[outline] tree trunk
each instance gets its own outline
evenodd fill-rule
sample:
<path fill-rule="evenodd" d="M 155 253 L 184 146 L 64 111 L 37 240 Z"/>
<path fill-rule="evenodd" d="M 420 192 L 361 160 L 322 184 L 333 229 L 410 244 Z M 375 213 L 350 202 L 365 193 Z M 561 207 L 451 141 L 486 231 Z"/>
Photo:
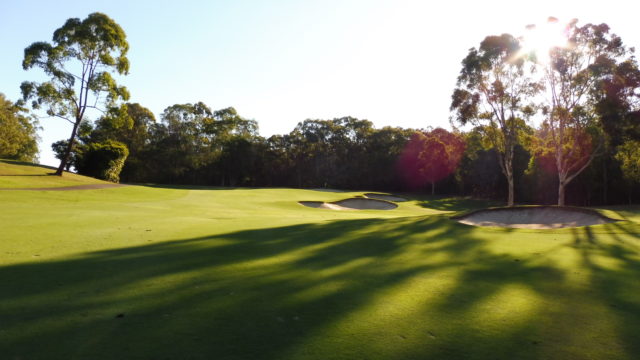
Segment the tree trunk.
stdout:
<path fill-rule="evenodd" d="M 558 195 L 558 206 L 564 206 L 565 204 L 565 187 L 566 185 L 563 180 L 560 180 L 559 182 Z"/>
<path fill-rule="evenodd" d="M 607 161 L 603 161 L 603 201 L 604 205 L 608 205 L 608 186 Z"/>
<path fill-rule="evenodd" d="M 514 206 L 514 183 L 513 174 L 509 174 L 511 175 L 507 177 L 508 183 L 508 199 L 507 206 L 510 207 Z"/>
<path fill-rule="evenodd" d="M 68 142 L 68 144 L 59 166 L 55 173 L 58 176 L 62 176 L 63 172 L 69 161 L 75 140 L 78 127 L 79 127 L 80 121 L 76 120 L 75 124 L 74 124 L 71 136 Z"/>
<path fill-rule="evenodd" d="M 514 206 L 514 180 L 512 162 L 513 157 L 513 153 L 509 153 L 511 154 L 506 154 L 504 160 L 505 164 L 502 168 L 504 174 L 507 180 L 508 184 L 508 193 L 507 206 L 510 207 Z"/>
<path fill-rule="evenodd" d="M 434 195 L 435 193 L 435 182 L 431 182 L 431 195 Z"/>
<path fill-rule="evenodd" d="M 498 160 L 503 174 L 506 178 L 508 183 L 508 197 L 507 206 L 510 207 L 514 206 L 514 187 L 513 164 L 513 158 L 514 154 L 513 147 L 512 147 L 502 155 L 498 153 Z"/>

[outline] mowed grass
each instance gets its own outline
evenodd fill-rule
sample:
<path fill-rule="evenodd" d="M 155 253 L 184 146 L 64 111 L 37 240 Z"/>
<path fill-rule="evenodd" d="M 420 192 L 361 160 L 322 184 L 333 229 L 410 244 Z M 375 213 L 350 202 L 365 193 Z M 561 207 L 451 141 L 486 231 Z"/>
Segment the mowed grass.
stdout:
<path fill-rule="evenodd" d="M 111 189 L 68 191 L 0 191 L 0 358 L 15 359 L 640 359 L 640 208 L 624 207 L 608 209 L 628 220 L 618 223 L 566 230 L 526 230 L 477 228 L 450 221 L 448 214 L 481 204 L 467 200 L 423 198 L 404 203 L 393 211 L 334 211 L 298 206 L 300 200 L 332 201 L 359 194 L 286 189 L 200 189 L 131 186 Z"/>
<path fill-rule="evenodd" d="M 9 160 L 4 160 L 0 159 L 0 189 L 7 188 L 27 188 L 64 187 L 91 184 L 103 184 L 107 182 L 100 180 L 71 173 L 65 172 L 62 177 L 53 175 L 57 169 L 51 167 Z"/>

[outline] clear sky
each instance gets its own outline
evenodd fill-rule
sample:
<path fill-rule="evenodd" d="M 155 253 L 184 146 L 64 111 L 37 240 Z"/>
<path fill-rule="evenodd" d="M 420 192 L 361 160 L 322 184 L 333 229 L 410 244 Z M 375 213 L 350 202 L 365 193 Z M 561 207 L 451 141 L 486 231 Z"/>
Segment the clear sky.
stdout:
<path fill-rule="evenodd" d="M 123 1 L 66 1 L 7 0 L 0 4 L 0 91 L 11 100 L 18 100 L 21 81 L 42 79 L 38 70 L 22 71 L 21 64 L 24 48 L 36 41 L 50 41 L 54 30 L 71 17 L 85 18 L 91 12 L 104 12 L 122 26 L 129 40 L 130 74 L 118 80 L 131 91 L 131 100 L 151 109 L 158 117 L 165 108 L 173 104 L 202 101 L 214 109 L 234 106 L 243 117 L 258 120 L 261 136 L 288 133 L 299 122 L 309 118 L 329 119 L 348 115 L 370 120 L 378 127 L 387 125 L 418 128 L 448 126 L 450 98 L 463 57 L 486 36 L 507 32 L 520 36 L 527 24 L 544 22 L 549 15 L 564 19 L 578 18 L 581 24 L 607 22 L 628 46 L 640 47 L 637 7 L 630 1 L 453 1 L 435 2 L 415 0 L 333 0 Z M 50 150 L 50 143 L 70 136 L 70 124 L 58 119 L 42 119 L 40 163 L 58 165 Z"/>

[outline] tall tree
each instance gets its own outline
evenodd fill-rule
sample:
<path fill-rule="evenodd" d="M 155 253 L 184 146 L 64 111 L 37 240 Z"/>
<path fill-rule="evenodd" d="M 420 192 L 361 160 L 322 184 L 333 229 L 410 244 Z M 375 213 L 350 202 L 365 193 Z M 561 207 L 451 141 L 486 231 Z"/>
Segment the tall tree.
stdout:
<path fill-rule="evenodd" d="M 544 122 L 543 127 L 546 137 L 543 142 L 547 144 L 554 159 L 559 182 L 558 189 L 558 205 L 565 205 L 565 187 L 589 166 L 594 158 L 603 147 L 602 126 L 614 112 L 610 107 L 612 103 L 605 104 L 602 100 L 603 84 L 608 83 L 629 65 L 637 69 L 632 51 L 624 46 L 620 37 L 610 32 L 607 24 L 578 26 L 575 19 L 566 26 L 567 45 L 551 48 L 549 62 L 539 64 L 543 71 L 543 80 L 548 98 L 543 107 Z M 600 110 L 597 105 L 600 100 Z"/>
<path fill-rule="evenodd" d="M 137 103 L 127 103 L 116 112 L 109 112 L 97 120 L 95 128 L 91 134 L 90 142 L 103 142 L 107 140 L 115 140 L 126 145 L 129 153 L 124 166 L 120 175 L 121 180 L 127 182 L 140 182 L 145 180 L 146 173 L 148 172 L 148 163 L 145 152 L 151 139 L 150 128 L 156 122 L 154 114 L 148 109 Z"/>
<path fill-rule="evenodd" d="M 37 122 L 25 114 L 22 108 L 14 104 L 5 98 L 4 94 L 0 93 L 0 158 L 5 158 L 26 161 L 34 161 L 38 153 L 37 140 Z"/>
<path fill-rule="evenodd" d="M 164 171 L 169 181 L 191 182 L 193 180 L 185 178 L 194 175 L 194 171 L 214 161 L 210 152 L 212 141 L 214 137 L 205 130 L 213 120 L 213 111 L 201 101 L 196 103 L 176 104 L 166 108 L 161 115 L 162 129 L 158 127 L 153 131 L 156 136 L 158 150 L 162 155 L 162 162 L 166 165 Z"/>
<path fill-rule="evenodd" d="M 427 132 L 416 132 L 407 145 L 401 156 L 399 161 L 400 169 L 404 174 L 410 186 L 415 188 L 422 186 L 426 183 L 431 184 L 431 193 L 435 195 L 435 183 L 454 173 L 463 155 L 465 146 L 464 138 L 459 134 L 450 132 L 441 128 L 437 128 Z"/>
<path fill-rule="evenodd" d="M 120 99 L 127 100 L 129 96 L 127 89 L 118 85 L 110 73 L 128 74 L 129 64 L 126 54 L 129 48 L 125 33 L 119 25 L 106 15 L 101 13 L 92 13 L 85 19 L 72 18 L 67 20 L 65 24 L 53 33 L 53 43 L 35 42 L 25 49 L 23 63 L 24 71 L 36 67 L 42 69 L 51 80 L 40 83 L 32 82 L 23 82 L 21 86 L 24 101 L 32 100 L 31 104 L 34 109 L 45 107 L 48 116 L 64 119 L 73 125 L 66 149 L 55 175 L 62 175 L 72 151 L 78 128 L 85 119 L 87 111 L 91 109 L 104 110 L 115 105 Z"/>
<path fill-rule="evenodd" d="M 514 178 L 513 167 L 514 149 L 519 139 L 519 134 L 527 119 L 533 114 L 533 108 L 527 101 L 539 91 L 539 86 L 529 74 L 528 62 L 522 55 L 520 41 L 508 33 L 498 36 L 488 36 L 483 40 L 478 48 L 472 48 L 462 62 L 462 69 L 458 79 L 458 85 L 452 96 L 451 110 L 455 112 L 455 119 L 462 125 L 469 123 L 475 126 L 482 126 L 496 151 L 501 169 L 508 182 L 508 206 L 514 206 Z"/>

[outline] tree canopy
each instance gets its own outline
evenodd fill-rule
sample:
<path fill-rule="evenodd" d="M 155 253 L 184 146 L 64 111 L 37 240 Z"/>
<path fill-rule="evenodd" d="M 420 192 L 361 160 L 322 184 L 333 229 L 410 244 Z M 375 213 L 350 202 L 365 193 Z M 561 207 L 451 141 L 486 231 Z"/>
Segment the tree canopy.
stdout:
<path fill-rule="evenodd" d="M 37 141 L 37 125 L 36 121 L 25 113 L 24 109 L 14 104 L 7 99 L 4 94 L 0 93 L 0 158 L 12 159 L 24 161 L 35 161 L 38 152 Z"/>
<path fill-rule="evenodd" d="M 124 31 L 118 24 L 106 15 L 101 13 L 92 13 L 85 19 L 69 18 L 63 26 L 53 32 L 53 42 L 35 42 L 24 50 L 23 69 L 40 68 L 50 79 L 41 83 L 24 81 L 21 86 L 24 101 L 31 100 L 30 105 L 35 109 L 43 108 L 48 116 L 62 118 L 73 125 L 72 131 L 56 174 L 61 175 L 67 164 L 75 141 L 78 128 L 85 118 L 87 111 L 93 109 L 102 111 L 115 106 L 119 100 L 127 100 L 129 96 L 127 89 L 117 84 L 111 73 L 128 74 L 129 62 L 126 55 L 129 48 Z"/>
<path fill-rule="evenodd" d="M 425 132 L 416 132 L 412 137 L 402 153 L 399 160 L 399 167 L 409 186 L 416 189 L 423 187 L 427 183 L 431 185 L 431 193 L 435 194 L 435 183 L 454 173 L 458 166 L 463 154 L 465 146 L 464 138 L 459 134 L 453 133 L 441 128 L 438 128 L 433 130 Z"/>
<path fill-rule="evenodd" d="M 575 19 L 566 25 L 567 42 L 566 46 L 557 46 L 550 49 L 550 62 L 540 64 L 547 100 L 542 103 L 544 136 L 543 140 L 553 154 L 558 178 L 558 205 L 565 205 L 565 187 L 588 166 L 603 147 L 604 139 L 601 135 L 602 125 L 611 119 L 606 116 L 616 111 L 625 111 L 623 104 L 627 101 L 624 90 L 602 94 L 602 91 L 628 80 L 635 81 L 640 78 L 632 51 L 625 47 L 620 37 L 612 33 L 606 24 L 578 26 Z M 606 104 L 607 95 L 609 100 L 615 99 L 621 103 L 611 109 L 611 103 Z"/>
<path fill-rule="evenodd" d="M 503 34 L 499 36 L 488 36 L 483 40 L 478 48 L 472 48 L 462 62 L 462 67 L 458 80 L 458 87 L 453 91 L 451 106 L 456 121 L 463 125 L 469 123 L 487 130 L 486 135 L 496 150 L 501 170 L 508 181 L 508 205 L 512 206 L 514 202 L 513 162 L 514 148 L 518 143 L 519 133 L 524 123 L 534 112 L 531 102 L 532 98 L 540 90 L 539 86 L 531 76 L 526 59 L 521 54 L 521 45 L 518 39 L 509 34 Z"/>

